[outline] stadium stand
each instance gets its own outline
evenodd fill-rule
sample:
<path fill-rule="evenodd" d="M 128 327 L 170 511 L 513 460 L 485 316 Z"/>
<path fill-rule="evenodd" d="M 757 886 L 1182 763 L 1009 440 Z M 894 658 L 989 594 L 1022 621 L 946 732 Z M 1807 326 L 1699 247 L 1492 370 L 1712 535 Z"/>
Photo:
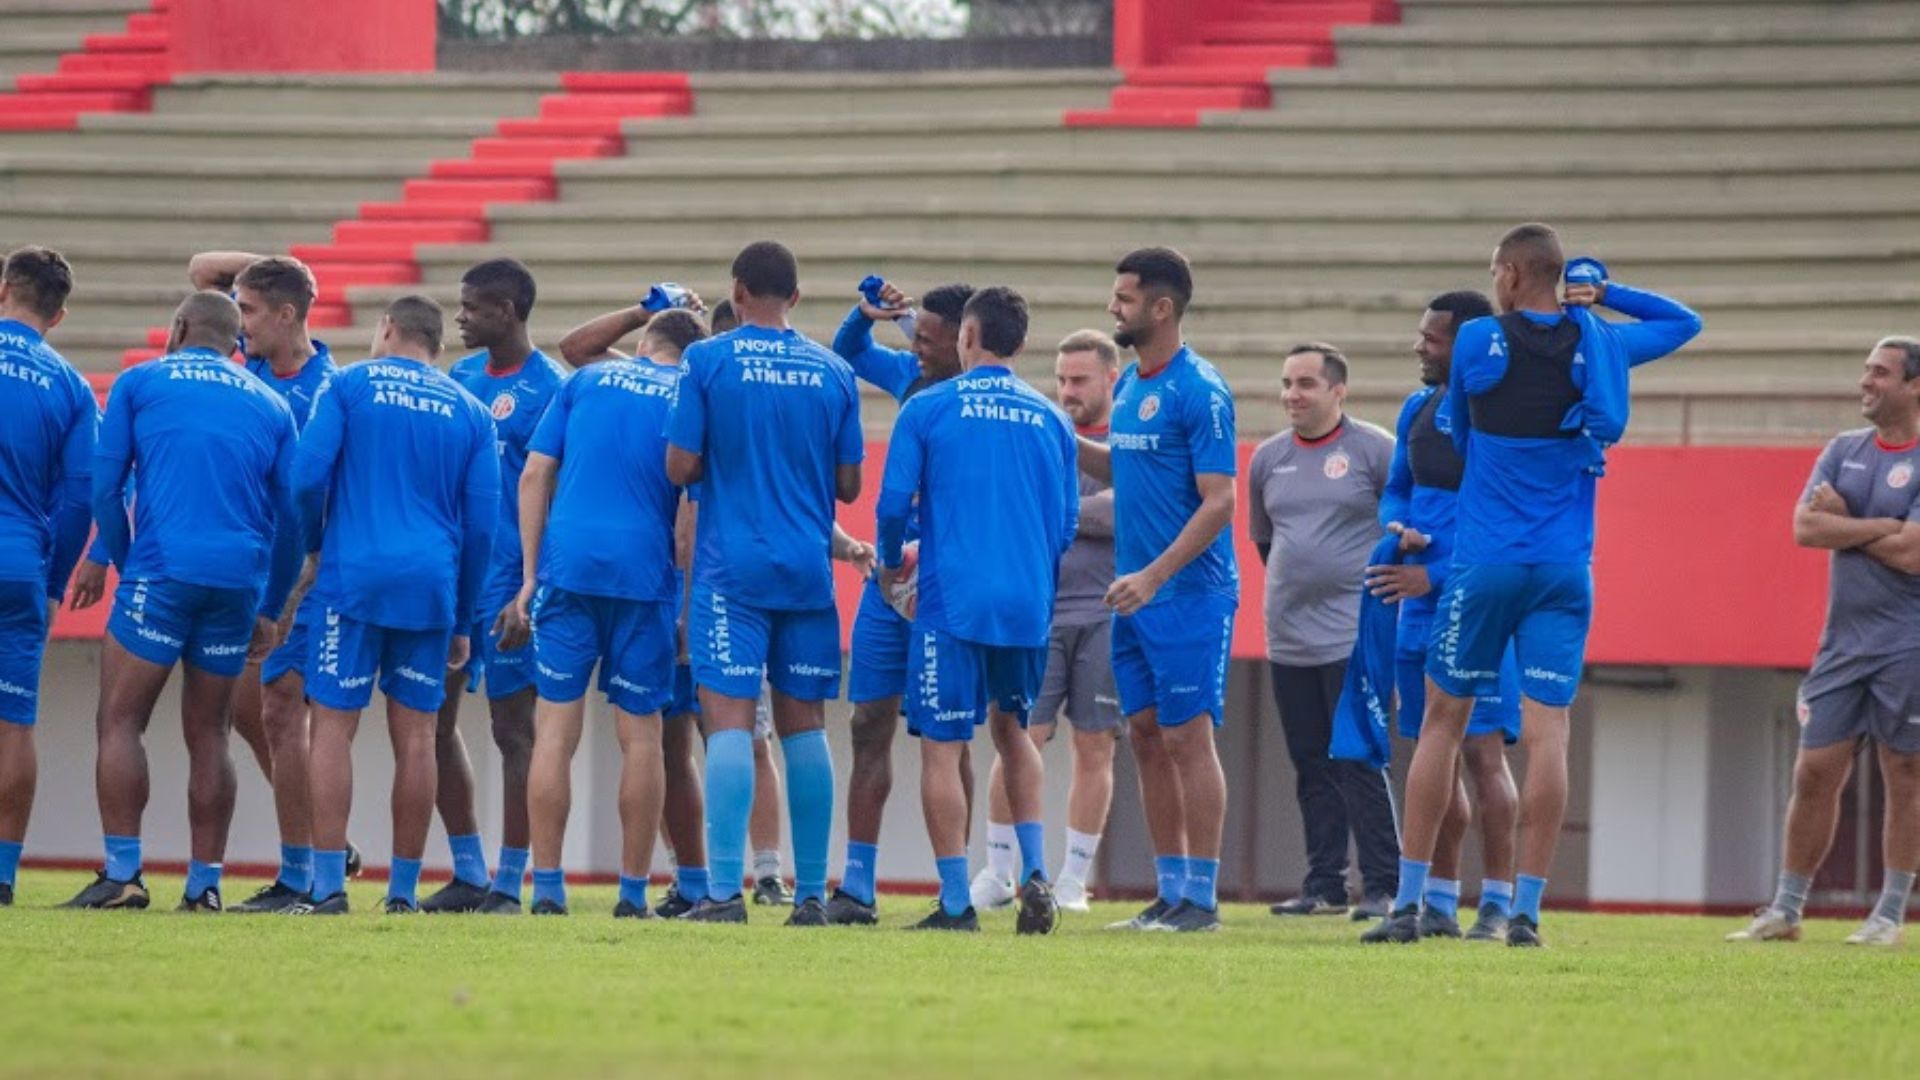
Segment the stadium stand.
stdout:
<path fill-rule="evenodd" d="M 67 248 L 84 283 L 59 344 L 90 371 L 112 370 L 184 289 L 185 256 L 203 247 L 290 248 L 316 263 L 327 307 L 320 322 L 368 328 L 381 303 L 417 282 L 446 300 L 469 263 L 502 252 L 525 259 L 543 285 L 534 328 L 541 341 L 665 278 L 717 293 L 727 254 L 752 235 L 784 238 L 805 260 L 804 330 L 829 335 L 856 280 L 877 270 L 919 289 L 949 279 L 1016 281 L 1034 297 L 1038 343 L 1101 320 L 1113 253 L 1137 241 L 1172 242 L 1193 257 L 1204 283 L 1192 323 L 1196 344 L 1234 380 L 1250 436 L 1280 426 L 1275 359 L 1292 340 L 1331 338 L 1356 358 L 1355 411 L 1383 422 L 1408 381 L 1408 326 L 1430 293 L 1484 280 L 1479 249 L 1515 218 L 1542 217 L 1637 281 L 1689 297 L 1710 328 L 1679 360 L 1639 376 L 1635 435 L 1640 441 L 1805 442 L 1851 421 L 1845 383 L 1866 340 L 1899 329 L 1920 299 L 1920 113 L 1920 14 L 1909 5 L 1861 0 L 1636 0 L 1599 11 L 1568 0 L 1407 0 L 1372 11 L 1399 24 L 1332 27 L 1337 67 L 1272 69 L 1273 107 L 1206 110 L 1179 127 L 1071 126 L 1062 117 L 1111 107 L 1134 71 L 695 75 L 683 82 L 625 75 L 179 76 L 152 91 L 151 113 L 85 114 L 74 131 L 0 133 L 0 230 Z M 1218 26 L 1280 25 L 1288 11 L 1329 17 L 1338 5 L 1242 0 Z M 1184 60 L 1245 70 L 1209 22 Z M 107 34 L 130 4 L 74 3 Z M 867 412 L 875 435 L 890 423 L 890 406 L 874 397 Z M 1024 370 L 1040 376 L 1050 359 L 1039 347 Z"/>

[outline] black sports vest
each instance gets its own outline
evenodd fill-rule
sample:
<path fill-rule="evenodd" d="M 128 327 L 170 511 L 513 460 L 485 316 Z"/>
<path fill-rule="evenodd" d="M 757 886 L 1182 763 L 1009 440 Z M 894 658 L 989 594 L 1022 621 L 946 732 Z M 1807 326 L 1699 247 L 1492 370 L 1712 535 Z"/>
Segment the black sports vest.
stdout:
<path fill-rule="evenodd" d="M 1564 318 L 1552 326 L 1536 323 L 1517 311 L 1498 317 L 1509 353 L 1505 376 L 1490 391 L 1472 397 L 1469 402 L 1473 426 L 1478 431 L 1502 437 L 1547 439 L 1578 437 L 1579 431 L 1562 431 L 1560 425 L 1567 411 L 1582 397 L 1572 378 L 1573 360 L 1582 337 L 1575 321 Z"/>
<path fill-rule="evenodd" d="M 1408 457 L 1414 484 L 1418 486 L 1458 492 L 1463 476 L 1464 462 L 1450 435 L 1439 430 L 1436 421 L 1437 412 L 1447 392 L 1446 386 L 1440 386 L 1424 403 L 1413 419 L 1407 437 Z"/>

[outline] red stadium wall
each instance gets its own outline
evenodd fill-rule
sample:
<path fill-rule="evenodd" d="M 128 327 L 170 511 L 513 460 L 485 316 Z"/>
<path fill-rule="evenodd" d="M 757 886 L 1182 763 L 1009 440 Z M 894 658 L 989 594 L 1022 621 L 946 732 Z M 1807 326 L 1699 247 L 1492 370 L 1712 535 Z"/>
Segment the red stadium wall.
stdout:
<path fill-rule="evenodd" d="M 321 8 L 246 0 L 171 0 L 170 60 L 173 72 L 425 72 L 434 70 L 438 14 L 433 0 L 331 0 Z"/>

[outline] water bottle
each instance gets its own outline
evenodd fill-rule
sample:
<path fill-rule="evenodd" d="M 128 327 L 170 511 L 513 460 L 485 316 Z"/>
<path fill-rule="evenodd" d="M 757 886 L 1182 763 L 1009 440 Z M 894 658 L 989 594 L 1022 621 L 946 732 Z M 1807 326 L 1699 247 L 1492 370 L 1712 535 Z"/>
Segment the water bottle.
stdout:
<path fill-rule="evenodd" d="M 1587 257 L 1581 257 L 1570 260 L 1565 267 L 1564 278 L 1566 285 L 1604 285 L 1608 280 L 1608 271 L 1604 264 L 1595 258 Z"/>
<path fill-rule="evenodd" d="M 676 283 L 667 282 L 653 285 L 640 304 L 645 310 L 656 314 L 671 308 L 690 307 L 692 294 L 687 288 Z"/>

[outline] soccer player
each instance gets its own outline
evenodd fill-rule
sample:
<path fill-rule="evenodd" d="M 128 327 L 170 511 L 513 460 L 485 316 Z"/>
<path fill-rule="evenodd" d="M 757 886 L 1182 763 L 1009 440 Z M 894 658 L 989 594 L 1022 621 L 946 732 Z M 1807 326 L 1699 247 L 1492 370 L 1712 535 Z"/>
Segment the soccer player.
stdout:
<path fill-rule="evenodd" d="M 1212 729 L 1221 724 L 1233 619 L 1238 603 L 1238 574 L 1228 528 L 1234 516 L 1237 461 L 1232 393 L 1214 368 L 1184 344 L 1180 322 L 1194 294 L 1191 268 L 1184 256 L 1169 248 L 1144 248 L 1120 260 L 1109 313 L 1116 321 L 1115 342 L 1138 353 L 1116 384 L 1109 444 L 1079 440 L 1081 469 L 1114 486 L 1117 578 L 1104 599 L 1113 612 L 1113 668 L 1122 710 L 1128 718 L 1158 882 L 1157 897 L 1144 911 L 1113 928 L 1191 932 L 1217 930 L 1217 877 L 1227 794 Z"/>
<path fill-rule="evenodd" d="M 1052 886 L 1060 909 L 1078 912 L 1089 911 L 1088 879 L 1110 808 L 1115 748 L 1123 723 L 1111 668 L 1111 617 L 1103 600 L 1114 579 L 1113 499 L 1110 487 L 1082 474 L 1079 480 L 1080 507 L 1077 532 L 1060 565 L 1045 675 L 1026 731 L 1039 748 L 1052 739 L 1063 707 L 1071 730 L 1072 775 L 1069 788 L 1065 852 L 1062 870 Z M 1060 344 L 1055 360 L 1058 400 L 1080 436 L 1103 442 L 1108 434 L 1113 388 L 1119 373 L 1117 347 L 1109 336 L 1095 329 L 1073 333 Z M 1015 899 L 1018 838 L 1001 765 L 997 757 L 991 770 L 987 844 L 988 863 L 971 885 L 975 908 L 1003 908 Z"/>
<path fill-rule="evenodd" d="M 848 695 L 854 707 L 851 722 L 853 761 L 847 798 L 848 843 L 841 882 L 828 905 L 829 920 L 837 925 L 871 925 L 877 922 L 876 885 L 878 845 L 884 807 L 892 787 L 892 744 L 906 687 L 910 648 L 910 625 L 887 601 L 878 580 L 870 580 L 863 590 L 852 633 Z M 903 403 L 925 388 L 955 377 L 962 369 L 957 343 L 962 310 L 974 291 L 965 284 L 944 284 L 929 291 L 920 303 L 908 351 L 876 345 L 871 334 L 875 322 L 900 320 L 915 304 L 894 284 L 886 281 L 879 290 L 879 305 L 864 298 L 849 312 L 833 342 L 834 351 L 850 364 L 857 376 Z M 971 807 L 972 769 L 961 770 Z M 917 524 L 909 518 L 907 540 L 917 539 Z"/>
<path fill-rule="evenodd" d="M 1479 292 L 1459 291 L 1436 296 L 1421 318 L 1415 347 L 1423 387 L 1406 400 L 1397 423 L 1394 455 L 1379 512 L 1381 523 L 1398 537 L 1407 562 L 1367 568 L 1367 586 L 1374 595 L 1399 606 L 1394 664 L 1401 736 L 1417 740 L 1425 701 L 1425 668 L 1436 594 L 1445 582 L 1454 540 L 1457 495 L 1464 463 L 1447 430 L 1442 411 L 1456 332 L 1465 322 L 1493 314 L 1491 302 Z M 1500 696 L 1477 699 L 1460 754 L 1480 808 L 1484 873 L 1477 920 L 1465 938 L 1475 941 L 1504 941 L 1512 892 L 1513 843 L 1519 801 L 1504 747 L 1518 740 L 1520 728 L 1518 677 L 1510 652 L 1502 661 Z M 1441 828 L 1422 908 L 1420 936 L 1458 937 L 1459 860 L 1475 806 L 1461 775 Z M 1385 922 L 1368 932 L 1385 938 Z"/>
<path fill-rule="evenodd" d="M 1863 738 L 1874 741 L 1886 790 L 1883 841 L 1884 883 L 1880 897 L 1864 924 L 1846 940 L 1850 944 L 1893 946 L 1902 941 L 1904 917 L 1920 865 L 1920 338 L 1888 337 L 1872 348 L 1859 381 L 1862 412 L 1870 426 L 1836 436 L 1819 458 L 1793 519 L 1795 541 L 1803 547 L 1831 550 L 1828 613 L 1817 653 L 1799 695 L 1800 742 L 1786 822 L 1783 862 L 1774 899 L 1747 928 L 1728 936 L 1733 941 L 1797 940 L 1812 880 L 1832 844 L 1843 792 Z"/>
<path fill-rule="evenodd" d="M 344 368 L 327 386 L 301 439 L 294 472 L 306 550 L 320 552 L 306 680 L 314 714 L 311 752 L 316 847 L 313 895 L 295 914 L 345 914 L 345 837 L 352 792 L 352 741 L 376 680 L 387 699 L 388 729 L 396 761 L 392 788 L 393 852 L 385 910 L 392 914 L 416 912 L 418 880 L 436 795 L 435 717 L 446 696 L 446 670 L 466 665 L 500 505 L 495 425 L 485 406 L 434 365 L 440 353 L 445 316 L 437 303 L 421 296 L 404 296 L 390 304 L 375 333 L 374 359 Z"/>
<path fill-rule="evenodd" d="M 447 374 L 488 408 L 496 427 L 501 483 L 492 559 L 470 629 L 471 657 L 464 670 L 447 673 L 447 694 L 437 719 L 438 808 L 447 832 L 453 865 L 453 880 L 421 902 L 422 912 L 516 914 L 522 910 L 522 887 L 529 856 L 527 778 L 534 737 L 535 691 L 530 650 L 522 643 L 507 649 L 496 636 L 495 622 L 521 588 L 522 565 L 519 537 L 517 486 L 527 458 L 527 444 L 549 403 L 568 373 L 531 344 L 527 323 L 536 299 L 535 280 L 522 264 L 508 258 L 477 263 L 463 275 L 456 323 L 465 348 L 481 350 L 456 361 Z M 489 880 L 475 807 L 474 778 L 468 753 L 457 725 L 462 690 L 477 690 L 484 680 L 494 740 L 502 760 L 502 837 L 494 876 Z"/>
<path fill-rule="evenodd" d="M 1538 947 L 1540 906 L 1566 803 L 1569 711 L 1581 673 L 1592 602 L 1591 572 L 1598 445 L 1575 420 L 1591 403 L 1581 386 L 1604 380 L 1602 367 L 1645 363 L 1670 353 L 1698 334 L 1700 319 L 1680 303 L 1617 284 L 1569 284 L 1564 308 L 1557 289 L 1566 263 L 1558 235 L 1546 225 L 1528 224 L 1507 232 L 1491 259 L 1495 303 L 1503 315 L 1469 321 L 1457 331 L 1444 413 L 1464 458 L 1453 556 L 1430 645 L 1426 710 L 1407 784 L 1400 882 L 1387 932 L 1395 942 L 1413 942 L 1442 823 L 1456 791 L 1459 749 L 1477 697 L 1498 695 L 1502 661 L 1511 644 L 1521 675 L 1523 734 L 1528 762 L 1521 799 L 1515 899 L 1506 938 L 1510 946 Z M 1573 310 L 1598 304 L 1641 321 L 1614 326 Z"/>
<path fill-rule="evenodd" d="M 216 291 L 189 295 L 174 314 L 166 355 L 122 373 L 110 397 L 93 467 L 92 504 L 103 547 L 121 573 L 102 654 L 96 782 L 106 847 L 106 867 L 66 906 L 85 908 L 146 908 L 150 898 L 141 876 L 140 823 L 148 796 L 144 734 L 156 702 L 177 663 L 185 660 L 180 714 L 189 758 L 189 814 L 193 848 L 181 910 L 219 912 L 222 863 L 237 789 L 228 744 L 228 714 L 236 682 L 249 656 L 261 658 L 273 645 L 296 567 L 273 557 L 276 528 L 292 516 L 288 482 L 297 433 L 287 401 L 228 358 L 241 325 L 235 302 Z M 138 477 L 131 538 L 123 495 L 130 468 Z"/>
<path fill-rule="evenodd" d="M 37 765 L 32 735 L 37 715 L 39 682 L 45 642 L 91 525 L 90 481 L 99 414 L 90 387 L 43 338 L 62 321 L 73 282 L 71 267 L 57 251 L 29 246 L 9 254 L 0 268 L 0 537 L 0 697 L 0 908 L 13 904 L 17 872 L 37 782 Z"/>
<path fill-rule="evenodd" d="M 1356 848 L 1364 893 L 1354 918 L 1382 917 L 1394 889 L 1398 844 L 1385 772 L 1362 763 L 1328 758 L 1333 720 L 1357 633 L 1359 592 L 1368 555 L 1383 533 L 1378 511 L 1393 453 L 1393 438 L 1386 431 L 1344 414 L 1349 364 L 1337 347 L 1309 342 L 1290 349 L 1282 368 L 1283 402 L 1292 426 L 1260 444 L 1249 463 L 1250 533 L 1265 566 L 1267 647 L 1273 690 L 1294 771 L 1309 865 L 1299 896 L 1271 907 L 1276 915 L 1344 914 L 1348 905 L 1347 869 L 1349 842 Z"/>
<path fill-rule="evenodd" d="M 799 299 L 797 262 L 784 245 L 762 241 L 746 247 L 733 262 L 732 303 L 743 325 L 689 348 L 669 430 L 668 475 L 677 486 L 700 483 L 700 505 L 687 636 L 708 734 L 705 778 L 711 894 L 686 917 L 700 921 L 743 922 L 747 914 L 741 892 L 747 825 L 755 787 L 750 729 L 762 682 L 771 682 L 773 717 L 783 748 L 796 874 L 795 904 L 788 925 L 824 927 L 827 848 L 832 820 L 833 768 L 824 731 L 823 701 L 838 694 L 841 670 L 830 561 L 834 501 L 851 502 L 858 496 L 864 447 L 853 373 L 844 361 L 789 327 L 788 314 Z"/>
<path fill-rule="evenodd" d="M 964 372 L 906 401 L 893 429 L 877 511 L 882 583 L 889 586 L 901 565 L 908 518 L 919 518 L 918 608 L 911 632 L 908 709 L 921 742 L 923 810 L 941 881 L 938 905 L 915 929 L 978 931 L 977 913 L 970 898 L 966 851 L 967 811 L 961 751 L 979 725 L 987 723 L 999 757 L 1020 851 L 1022 887 L 1016 929 L 1019 934 L 1049 934 L 1057 925 L 1058 909 L 1045 873 L 1041 812 L 1043 777 L 1039 748 L 1022 732 L 1045 671 L 1059 560 L 1073 540 L 1080 502 L 1073 424 L 1059 408 L 1015 375 L 1010 365 L 1023 349 L 1028 325 L 1027 303 L 1012 289 L 993 287 L 974 292 L 963 310 L 958 345 Z"/>
<path fill-rule="evenodd" d="M 533 829 L 534 915 L 568 913 L 560 859 L 571 799 L 570 768 L 581 737 L 589 678 L 599 666 L 598 685 L 613 706 L 622 759 L 618 804 L 624 834 L 616 918 L 649 918 L 646 889 L 665 791 L 660 708 L 671 696 L 677 648 L 675 618 L 680 585 L 675 571 L 674 532 L 682 492 L 665 477 L 666 424 L 683 368 L 642 359 L 608 361 L 580 370 L 565 381 L 533 434 L 520 487 L 524 554 L 523 585 L 502 617 L 502 643 L 516 643 L 532 629 L 538 699 L 528 808 Z M 646 332 L 678 353 L 705 335 L 705 328 L 691 311 L 670 311 L 651 321 Z"/>

